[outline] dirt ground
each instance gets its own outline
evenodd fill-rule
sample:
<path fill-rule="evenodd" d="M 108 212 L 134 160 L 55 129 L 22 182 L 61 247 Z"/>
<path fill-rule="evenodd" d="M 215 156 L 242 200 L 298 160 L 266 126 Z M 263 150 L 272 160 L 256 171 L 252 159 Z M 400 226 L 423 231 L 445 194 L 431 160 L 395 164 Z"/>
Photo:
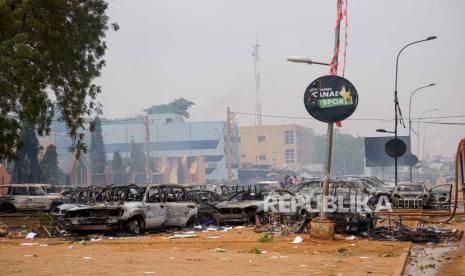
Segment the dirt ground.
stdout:
<path fill-rule="evenodd" d="M 452 251 L 448 253 L 444 254 L 443 259 L 445 260 L 439 268 L 437 275 L 465 275 L 465 238 L 461 238 L 463 239 L 458 243 L 458 249 Z M 454 227 L 465 231 L 465 221 L 461 223 L 454 223 L 448 227 Z"/>
<path fill-rule="evenodd" d="M 275 237 L 271 242 L 265 243 L 257 242 L 262 234 L 254 233 L 252 228 L 236 228 L 226 232 L 220 231 L 198 232 L 194 238 L 169 239 L 170 234 L 149 234 L 137 237 L 129 237 L 82 242 L 59 239 L 37 239 L 33 240 L 0 238 L 0 275 L 7 275 L 171 275 L 261 275 L 265 274 L 270 275 L 400 275 L 411 243 L 373 241 L 369 240 L 342 240 L 335 242 L 317 243 L 304 236 L 304 244 L 290 244 L 295 236 Z M 33 242 L 33 246 L 20 246 L 25 242 Z"/>

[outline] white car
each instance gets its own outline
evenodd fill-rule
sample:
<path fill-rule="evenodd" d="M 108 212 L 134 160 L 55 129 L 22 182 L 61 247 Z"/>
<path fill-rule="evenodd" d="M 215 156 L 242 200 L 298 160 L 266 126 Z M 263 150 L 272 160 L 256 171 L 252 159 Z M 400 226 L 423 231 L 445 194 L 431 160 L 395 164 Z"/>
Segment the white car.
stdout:
<path fill-rule="evenodd" d="M 132 185 L 108 188 L 103 190 L 102 195 L 102 201 L 90 204 L 70 206 L 66 205 L 59 206 L 55 213 L 60 215 L 56 217 L 66 229 L 73 232 L 88 231 L 101 231 L 126 230 L 134 234 L 139 234 L 147 230 L 170 226 L 179 227 L 194 225 L 197 219 L 197 207 L 196 203 L 189 199 L 186 189 L 183 186 L 167 184 L 168 185 L 158 184 L 156 185 L 149 185 L 145 189 L 136 185 Z M 66 208 L 60 212 L 60 207 Z"/>
<path fill-rule="evenodd" d="M 47 194 L 43 188 L 45 184 L 10 184 L 8 185 L 0 186 L 0 212 L 30 211 L 48 211 L 63 203 L 63 197 L 59 194 Z"/>

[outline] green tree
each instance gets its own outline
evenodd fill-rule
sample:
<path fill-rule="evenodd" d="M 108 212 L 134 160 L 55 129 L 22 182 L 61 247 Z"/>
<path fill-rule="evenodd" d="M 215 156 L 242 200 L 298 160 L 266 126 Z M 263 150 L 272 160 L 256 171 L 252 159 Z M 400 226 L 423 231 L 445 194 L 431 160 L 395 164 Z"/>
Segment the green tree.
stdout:
<path fill-rule="evenodd" d="M 58 164 L 57 153 L 55 145 L 49 145 L 41 161 L 40 160 L 41 178 L 41 182 L 56 185 L 58 184 L 58 175 L 60 174 L 60 170 Z"/>
<path fill-rule="evenodd" d="M 99 174 L 103 174 L 106 166 L 106 156 L 103 138 L 100 118 L 96 116 L 95 121 L 95 129 L 91 134 L 90 157 L 91 161 L 92 173 Z"/>
<path fill-rule="evenodd" d="M 144 153 L 140 147 L 134 142 L 134 139 L 132 139 L 131 142 L 130 157 L 131 155 L 131 164 L 133 169 L 138 172 L 144 172 L 145 170 L 145 157 Z"/>
<path fill-rule="evenodd" d="M 125 181 L 125 176 L 123 161 L 121 156 L 119 152 L 117 151 L 115 151 L 113 155 L 112 165 L 113 179 L 114 184 L 118 184 L 116 185 L 123 184 Z"/>
<path fill-rule="evenodd" d="M 16 159 L 14 163 L 13 174 L 13 179 L 14 183 L 38 183 L 40 179 L 40 168 L 38 159 L 38 155 L 40 148 L 36 134 L 34 125 L 29 123 L 24 123 L 21 130 L 20 142 L 19 143 L 20 145 L 17 150 Z"/>
<path fill-rule="evenodd" d="M 343 133 L 338 130 L 335 130 L 333 138 L 333 147 L 331 167 L 331 175 L 335 176 L 352 174 L 353 175 L 360 175 L 364 173 L 364 141 L 362 137 L 357 137 Z M 326 156 L 326 135 L 315 135 L 313 140 L 314 156 L 313 162 L 315 163 L 324 164 Z"/>
<path fill-rule="evenodd" d="M 188 110 L 192 105 L 196 105 L 194 103 L 190 101 L 183 98 L 178 98 L 167 104 L 155 105 L 152 106 L 144 110 L 145 111 L 149 114 L 176 114 L 184 116 L 185 118 L 189 118 L 190 116 Z"/>
<path fill-rule="evenodd" d="M 105 64 L 103 59 L 107 46 L 104 40 L 106 31 L 111 27 L 117 31 L 118 24 L 110 24 L 106 12 L 108 5 L 105 0 L 0 0 L 0 150 L 0 160 L 16 156 L 15 149 L 19 146 L 21 125 L 26 122 L 36 126 L 39 135 L 48 134 L 55 107 L 61 112 L 60 119 L 66 123 L 69 134 L 73 141 L 71 150 L 86 151 L 87 146 L 83 143 L 84 135 L 79 131 L 86 128 L 85 117 L 91 115 L 95 104 L 95 98 L 101 91 L 100 87 L 92 83 L 94 78 L 98 77 Z M 56 102 L 52 103 L 50 92 L 54 94 Z"/>

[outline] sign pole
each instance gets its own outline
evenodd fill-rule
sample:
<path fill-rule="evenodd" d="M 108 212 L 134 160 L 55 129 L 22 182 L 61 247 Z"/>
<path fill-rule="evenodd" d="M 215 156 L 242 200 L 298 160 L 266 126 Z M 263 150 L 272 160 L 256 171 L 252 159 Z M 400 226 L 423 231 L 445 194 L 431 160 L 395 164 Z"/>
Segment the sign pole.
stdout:
<path fill-rule="evenodd" d="M 328 122 L 327 133 L 326 158 L 325 162 L 323 182 L 322 197 L 320 216 L 321 218 L 326 219 L 327 217 L 327 207 L 329 191 L 329 183 L 331 167 L 332 151 L 333 131 L 333 127 L 334 123 L 330 122 L 329 124 Z M 330 66 L 334 66 L 335 70 L 335 74 L 337 75 L 338 57 L 339 50 L 338 50 L 340 42 L 340 24 L 337 24 L 335 31 L 335 40 L 334 51 L 335 55 Z M 337 0 L 337 14 L 341 8 L 341 0 Z"/>

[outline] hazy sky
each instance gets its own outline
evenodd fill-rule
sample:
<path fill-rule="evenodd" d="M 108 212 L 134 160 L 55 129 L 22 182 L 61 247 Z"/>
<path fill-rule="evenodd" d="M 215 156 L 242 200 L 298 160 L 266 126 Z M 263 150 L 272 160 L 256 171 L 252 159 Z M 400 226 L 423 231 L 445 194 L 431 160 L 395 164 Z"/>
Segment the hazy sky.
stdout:
<path fill-rule="evenodd" d="M 312 80 L 329 72 L 325 66 L 288 63 L 286 57 L 292 55 L 305 55 L 315 60 L 329 62 L 333 51 L 336 0 L 298 0 L 288 1 L 266 0 L 163 0 L 110 0 L 109 16 L 119 23 L 120 31 L 108 33 L 107 66 L 98 82 L 104 87 L 100 98 L 106 117 L 122 117 L 132 115 L 153 104 L 166 103 L 177 97 L 184 97 L 196 103 L 191 112 L 191 120 L 225 119 L 227 106 L 238 112 L 255 112 L 255 91 L 253 71 L 252 47 L 257 36 L 260 44 L 260 67 L 263 114 L 309 117 L 303 105 L 303 94 L 306 87 Z M 359 107 L 351 118 L 392 118 L 395 64 L 396 53 L 407 43 L 436 34 L 438 39 L 412 46 L 402 53 L 399 64 L 399 100 L 407 122 L 409 94 L 416 88 L 434 82 L 438 85 L 418 92 L 413 100 L 412 117 L 435 107 L 440 111 L 431 112 L 428 116 L 465 115 L 465 88 L 460 82 L 465 79 L 465 0 L 440 0 L 349 0 L 349 23 L 346 76 L 359 91 Z M 465 126 L 428 125 L 426 137 L 430 137 L 430 153 L 453 153 L 459 138 L 465 137 Z M 393 129 L 393 122 L 344 121 L 342 131 L 362 136 L 377 136 L 376 128 Z M 325 131 L 326 125 L 314 120 L 263 118 L 264 124 L 283 123 L 297 123 L 314 129 L 319 133 Z M 237 115 L 239 125 L 254 124 L 254 117 Z M 465 122 L 465 117 L 452 119 L 442 119 L 442 122 Z M 409 129 L 400 129 L 400 135 L 406 135 Z M 421 136 L 426 128 L 422 125 Z"/>

